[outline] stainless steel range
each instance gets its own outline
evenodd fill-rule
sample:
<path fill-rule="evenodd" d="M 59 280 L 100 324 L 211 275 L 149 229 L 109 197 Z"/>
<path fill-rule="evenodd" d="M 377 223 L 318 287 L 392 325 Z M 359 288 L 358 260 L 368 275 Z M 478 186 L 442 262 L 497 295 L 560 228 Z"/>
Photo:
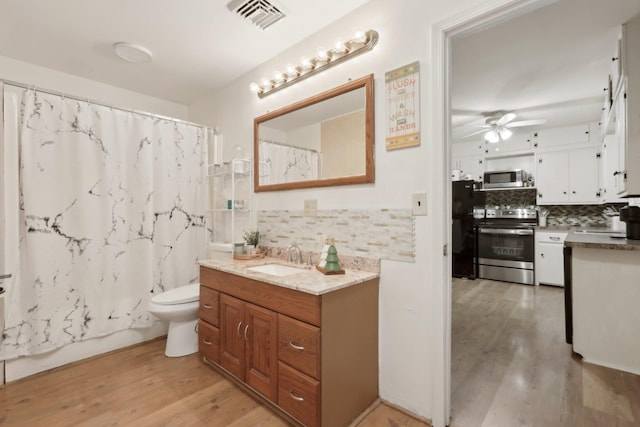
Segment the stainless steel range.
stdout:
<path fill-rule="evenodd" d="M 537 222 L 537 212 L 533 206 L 521 207 L 497 206 L 485 208 L 485 214 L 482 219 L 479 214 L 474 215 L 478 236 L 478 277 L 496 280 L 534 285 L 534 226 Z"/>

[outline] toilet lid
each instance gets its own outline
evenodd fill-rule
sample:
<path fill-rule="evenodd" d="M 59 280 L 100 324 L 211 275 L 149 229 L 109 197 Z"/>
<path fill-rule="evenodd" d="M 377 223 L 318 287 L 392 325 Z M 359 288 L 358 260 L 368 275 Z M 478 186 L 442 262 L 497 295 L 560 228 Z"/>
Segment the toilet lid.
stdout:
<path fill-rule="evenodd" d="M 197 301 L 199 298 L 199 283 L 183 286 L 169 290 L 153 297 L 151 301 L 156 304 L 171 305 Z"/>

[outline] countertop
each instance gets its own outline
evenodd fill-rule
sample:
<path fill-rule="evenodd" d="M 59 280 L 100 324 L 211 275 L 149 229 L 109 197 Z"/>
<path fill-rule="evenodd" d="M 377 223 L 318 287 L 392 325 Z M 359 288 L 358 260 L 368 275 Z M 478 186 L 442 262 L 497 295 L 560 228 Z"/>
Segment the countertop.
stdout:
<path fill-rule="evenodd" d="M 564 246 L 578 248 L 606 249 L 640 251 L 640 240 L 634 240 L 617 237 L 612 237 L 606 234 L 595 234 L 583 233 L 573 230 L 571 230 L 564 241 Z"/>
<path fill-rule="evenodd" d="M 329 275 L 324 275 L 313 267 L 306 267 L 289 263 L 278 258 L 271 258 L 267 257 L 255 260 L 236 260 L 229 257 L 203 260 L 199 262 L 201 266 L 233 274 L 255 280 L 315 295 L 322 295 L 379 277 L 379 273 L 346 269 L 345 274 Z M 266 264 L 278 264 L 301 268 L 299 273 L 283 276 L 278 276 L 246 270 L 246 268 Z"/>

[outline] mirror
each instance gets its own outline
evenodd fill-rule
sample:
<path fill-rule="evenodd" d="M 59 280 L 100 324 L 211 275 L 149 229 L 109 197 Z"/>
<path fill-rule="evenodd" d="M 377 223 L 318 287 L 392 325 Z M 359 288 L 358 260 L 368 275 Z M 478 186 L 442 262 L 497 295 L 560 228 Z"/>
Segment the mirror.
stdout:
<path fill-rule="evenodd" d="M 315 96 L 261 116 L 254 119 L 254 188 L 255 192 L 369 183 L 374 182 L 374 113 L 373 74 L 372 74 Z"/>

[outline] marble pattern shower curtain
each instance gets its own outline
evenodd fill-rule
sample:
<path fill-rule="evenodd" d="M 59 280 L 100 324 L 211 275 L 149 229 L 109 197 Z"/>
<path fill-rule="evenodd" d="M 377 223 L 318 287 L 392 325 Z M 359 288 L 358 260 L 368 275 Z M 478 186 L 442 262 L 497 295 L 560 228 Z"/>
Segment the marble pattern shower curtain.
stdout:
<path fill-rule="evenodd" d="M 260 171 L 261 173 L 261 184 L 273 184 L 291 182 L 302 180 L 309 180 L 318 179 L 319 161 L 319 155 L 316 151 L 294 147 L 267 141 L 259 141 L 260 162 L 264 169 Z"/>
<path fill-rule="evenodd" d="M 205 255 L 207 236 L 203 185 L 206 133 L 203 128 L 133 113 L 29 90 L 23 95 L 20 143 L 20 210 L 21 224 L 19 250 L 20 266 L 15 284 L 9 295 L 6 327 L 0 350 L 0 360 L 43 353 L 71 343 L 105 335 L 125 329 L 149 326 L 154 320 L 147 310 L 147 303 L 154 294 L 199 280 L 197 260 Z"/>

